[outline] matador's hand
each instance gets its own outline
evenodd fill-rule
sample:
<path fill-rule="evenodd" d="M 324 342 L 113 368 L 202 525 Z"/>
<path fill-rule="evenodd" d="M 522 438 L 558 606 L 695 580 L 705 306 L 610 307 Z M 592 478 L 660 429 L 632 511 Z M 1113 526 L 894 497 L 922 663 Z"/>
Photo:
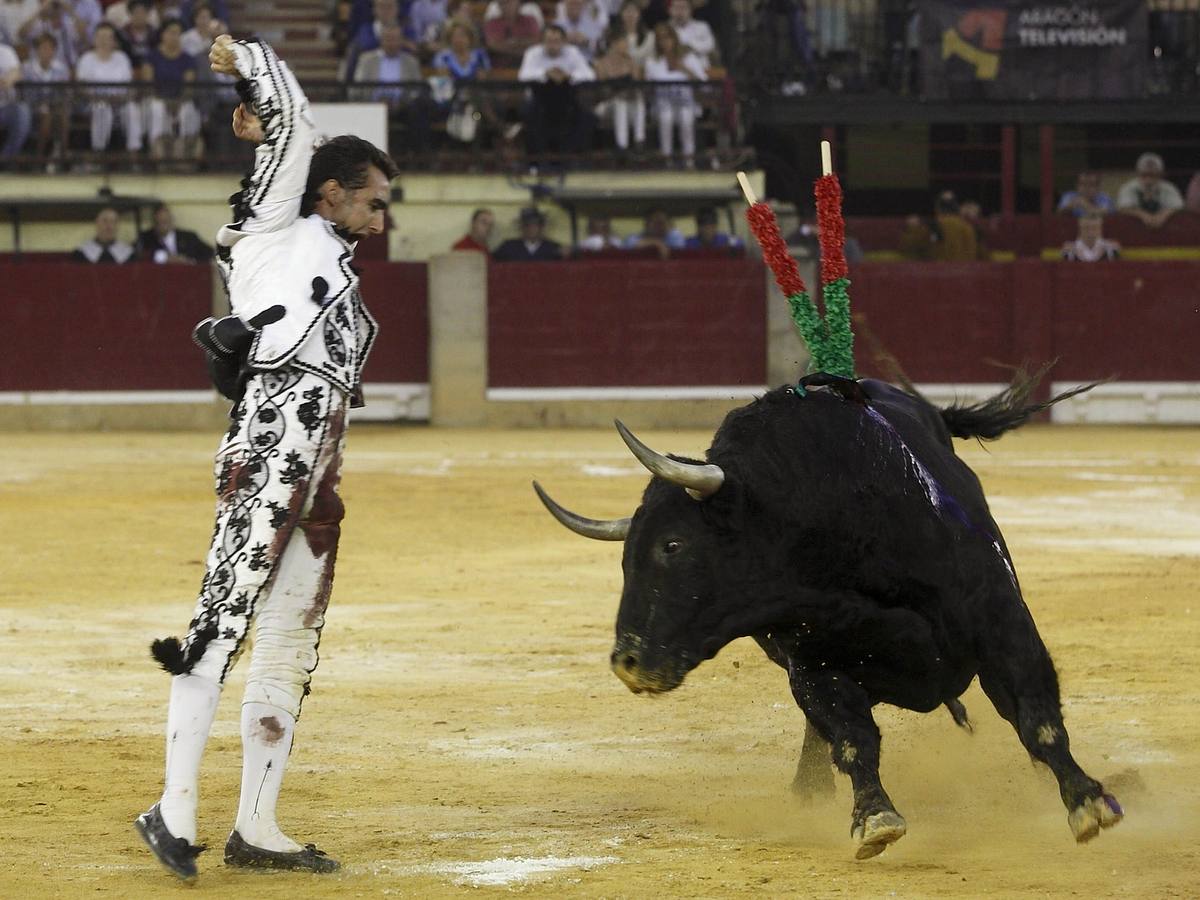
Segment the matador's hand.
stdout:
<path fill-rule="evenodd" d="M 235 136 L 240 139 L 249 141 L 256 144 L 261 143 L 266 136 L 260 119 L 248 110 L 244 104 L 239 104 L 233 114 L 232 126 Z"/>
<path fill-rule="evenodd" d="M 238 75 L 236 60 L 233 49 L 234 39 L 228 34 L 222 34 L 215 39 L 209 53 L 210 67 L 214 73 L 229 75 Z"/>

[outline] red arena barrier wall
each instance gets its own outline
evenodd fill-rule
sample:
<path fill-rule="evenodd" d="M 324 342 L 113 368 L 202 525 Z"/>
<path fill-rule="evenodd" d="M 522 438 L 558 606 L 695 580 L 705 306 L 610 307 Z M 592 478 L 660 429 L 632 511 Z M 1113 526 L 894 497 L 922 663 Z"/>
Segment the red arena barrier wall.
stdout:
<path fill-rule="evenodd" d="M 1080 264 L 1019 260 L 1013 263 L 862 263 L 851 271 L 852 309 L 866 321 L 857 326 L 856 354 L 862 374 L 887 374 L 873 357 L 868 330 L 914 381 L 945 383 L 1007 381 L 1005 370 L 991 363 L 1036 365 L 1058 359 L 1052 375 L 1056 381 L 1093 380 L 1116 376 L 1125 381 L 1200 381 L 1200 298 L 1196 286 L 1200 268 L 1195 262 L 1127 262 Z"/>
<path fill-rule="evenodd" d="M 426 384 L 429 380 L 429 333 L 427 264 L 423 263 L 391 263 L 373 260 L 356 263 L 360 271 L 362 295 L 368 308 L 380 325 L 380 336 L 371 353 L 364 371 L 363 380 L 370 383 L 409 383 Z"/>
<path fill-rule="evenodd" d="M 766 352 L 765 273 L 760 261 L 740 259 L 622 260 L 490 264 L 488 275 L 488 382 L 491 387 L 600 387 L 758 385 L 765 384 Z"/>
<path fill-rule="evenodd" d="M 4 334 L 4 359 L 0 369 L 0 391 L 105 390 L 184 390 L 209 388 L 201 352 L 190 340 L 195 323 L 210 313 L 213 272 L 205 266 L 137 264 L 118 266 L 29 261 L 0 264 L 0 282 L 7 286 L 0 307 L 0 334 Z"/>

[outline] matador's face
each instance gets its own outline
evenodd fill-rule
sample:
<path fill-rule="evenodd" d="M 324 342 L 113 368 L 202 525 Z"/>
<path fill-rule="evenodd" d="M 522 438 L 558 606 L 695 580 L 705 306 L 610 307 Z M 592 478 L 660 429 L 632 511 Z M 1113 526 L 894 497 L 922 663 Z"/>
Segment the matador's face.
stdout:
<path fill-rule="evenodd" d="M 372 165 L 367 167 L 367 182 L 363 187 L 354 189 L 341 189 L 339 202 L 333 203 L 331 219 L 338 229 L 354 238 L 360 238 L 382 233 L 385 227 L 385 217 L 390 195 L 390 182 L 381 170 Z"/>

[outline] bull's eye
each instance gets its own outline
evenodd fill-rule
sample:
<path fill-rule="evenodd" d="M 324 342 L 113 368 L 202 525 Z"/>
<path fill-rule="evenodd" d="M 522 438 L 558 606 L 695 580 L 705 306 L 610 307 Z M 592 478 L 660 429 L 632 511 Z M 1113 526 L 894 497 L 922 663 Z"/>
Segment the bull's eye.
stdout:
<path fill-rule="evenodd" d="M 673 554 L 679 551 L 682 546 L 681 542 L 674 540 L 665 543 L 662 551 L 666 554 Z"/>

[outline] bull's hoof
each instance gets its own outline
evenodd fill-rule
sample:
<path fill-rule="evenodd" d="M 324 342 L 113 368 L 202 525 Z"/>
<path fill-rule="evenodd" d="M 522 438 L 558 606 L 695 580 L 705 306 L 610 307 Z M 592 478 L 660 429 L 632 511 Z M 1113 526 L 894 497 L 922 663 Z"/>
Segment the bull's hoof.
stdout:
<path fill-rule="evenodd" d="M 855 855 L 856 859 L 863 860 L 871 858 L 881 853 L 891 844 L 903 837 L 906 832 L 906 821 L 895 811 L 884 811 L 867 817 L 863 825 L 854 826 L 850 835 L 859 842 Z"/>
<path fill-rule="evenodd" d="M 1120 822 L 1124 815 L 1122 808 L 1113 795 L 1105 793 L 1100 796 L 1086 800 L 1069 813 L 1068 822 L 1077 843 L 1084 843 L 1096 837 L 1102 828 L 1110 828 Z"/>

